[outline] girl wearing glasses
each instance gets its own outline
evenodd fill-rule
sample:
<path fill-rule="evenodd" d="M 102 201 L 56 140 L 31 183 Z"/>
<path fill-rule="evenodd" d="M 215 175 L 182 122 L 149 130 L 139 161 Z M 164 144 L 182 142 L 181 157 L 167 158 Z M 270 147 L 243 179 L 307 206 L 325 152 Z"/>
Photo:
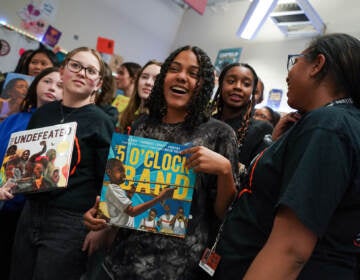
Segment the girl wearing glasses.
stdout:
<path fill-rule="evenodd" d="M 359 279 L 357 259 L 360 253 L 360 109 L 360 40 L 345 34 L 330 34 L 314 39 L 310 44 L 292 63 L 287 79 L 289 105 L 303 113 L 301 118 L 276 142 L 256 158 L 250 168 L 251 176 L 243 186 L 239 197 L 226 217 L 223 232 L 216 250 L 222 258 L 216 274 L 219 279 Z"/>
<path fill-rule="evenodd" d="M 60 69 L 60 73 L 63 84 L 63 99 L 44 105 L 33 114 L 28 125 L 29 129 L 76 121 L 77 125 L 76 137 L 79 145 L 75 145 L 72 160 L 71 173 L 69 177 L 67 188 L 51 192 L 28 195 L 27 200 L 18 224 L 17 233 L 15 237 L 12 264 L 11 279 L 79 279 L 85 269 L 87 258 L 86 253 L 81 251 L 82 243 L 88 231 L 82 222 L 82 217 L 85 211 L 91 207 L 102 186 L 102 182 L 108 150 L 114 125 L 108 115 L 92 102 L 93 96 L 101 86 L 104 73 L 104 65 L 100 55 L 94 50 L 85 47 L 81 47 L 68 53 Z"/>
<path fill-rule="evenodd" d="M 214 70 L 210 59 L 205 52 L 197 47 L 187 46 L 176 50 L 167 58 L 162 66 L 149 99 L 149 115 L 142 119 L 138 119 L 133 126 L 133 135 L 184 144 L 190 142 L 194 145 L 182 152 L 188 155 L 187 166 L 198 173 L 191 208 L 192 217 L 187 224 L 187 234 L 185 239 L 176 238 L 169 236 L 120 228 L 109 254 L 104 261 L 102 275 L 98 275 L 96 279 L 203 279 L 207 274 L 198 267 L 200 258 L 209 242 L 213 241 L 215 230 L 219 225 L 219 220 L 234 197 L 236 191 L 233 174 L 236 174 L 237 161 L 236 144 L 236 137 L 233 131 L 229 126 L 210 117 L 209 103 L 214 85 Z M 86 225 L 90 228 L 106 235 L 112 229 L 107 228 L 104 220 L 95 218 L 96 208 L 95 206 L 84 215 Z"/>

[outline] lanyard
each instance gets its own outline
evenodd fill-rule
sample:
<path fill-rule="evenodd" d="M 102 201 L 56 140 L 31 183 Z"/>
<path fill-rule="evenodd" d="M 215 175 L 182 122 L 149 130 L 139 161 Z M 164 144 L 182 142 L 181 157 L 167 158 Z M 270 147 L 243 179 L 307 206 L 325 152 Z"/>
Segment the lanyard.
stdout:
<path fill-rule="evenodd" d="M 325 107 L 336 106 L 334 105 L 345 104 L 353 104 L 353 102 L 352 98 L 348 97 L 349 98 L 343 98 L 336 100 L 333 101 L 325 105 Z"/>
<path fill-rule="evenodd" d="M 229 215 L 232 210 L 235 203 L 244 193 L 252 193 L 252 189 L 253 175 L 256 167 L 260 159 L 263 155 L 266 150 L 265 148 L 258 156 L 255 161 L 251 169 L 249 177 L 249 187 L 247 188 L 242 189 L 234 200 L 229 207 L 223 220 L 219 228 L 216 238 L 212 247 L 211 248 L 210 253 L 215 252 L 216 248 L 217 245 L 221 237 L 222 231 L 223 233 L 223 228 L 226 221 L 227 216 Z"/>

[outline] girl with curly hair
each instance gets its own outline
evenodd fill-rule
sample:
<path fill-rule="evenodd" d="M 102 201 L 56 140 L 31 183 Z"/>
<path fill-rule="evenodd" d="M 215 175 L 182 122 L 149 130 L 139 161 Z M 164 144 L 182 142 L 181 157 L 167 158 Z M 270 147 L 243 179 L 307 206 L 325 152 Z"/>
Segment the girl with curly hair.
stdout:
<path fill-rule="evenodd" d="M 166 59 L 156 80 L 149 102 L 149 115 L 137 120 L 132 127 L 133 135 L 184 144 L 191 142 L 192 146 L 181 152 L 188 155 L 187 166 L 197 172 L 197 176 L 191 208 L 191 218 L 188 222 L 186 238 L 182 239 L 160 234 L 149 233 L 120 228 L 117 237 L 103 263 L 103 274 L 97 279 L 166 279 L 201 279 L 208 276 L 199 268 L 198 263 L 205 248 L 212 242 L 224 213 L 236 194 L 236 184 L 234 176 L 237 166 L 236 137 L 234 131 L 227 125 L 210 117 L 209 103 L 214 85 L 214 70 L 210 59 L 204 51 L 197 47 L 186 46 L 176 50 Z M 84 215 L 85 225 L 94 230 L 101 230 L 103 237 L 113 229 L 107 228 L 105 220 L 95 218 L 96 204 Z"/>

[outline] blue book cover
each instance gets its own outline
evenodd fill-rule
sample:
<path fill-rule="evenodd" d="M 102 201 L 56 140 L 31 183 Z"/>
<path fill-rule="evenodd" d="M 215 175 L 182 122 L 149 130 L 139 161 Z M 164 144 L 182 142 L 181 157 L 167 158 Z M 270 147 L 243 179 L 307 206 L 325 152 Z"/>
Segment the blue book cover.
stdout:
<path fill-rule="evenodd" d="M 190 210 L 196 176 L 194 171 L 185 167 L 186 155 L 180 155 L 180 151 L 184 150 L 186 146 L 178 144 L 140 137 L 114 133 L 112 139 L 105 172 L 99 207 L 99 215 L 107 220 L 111 225 L 184 238 L 186 234 L 187 223 L 191 217 Z"/>

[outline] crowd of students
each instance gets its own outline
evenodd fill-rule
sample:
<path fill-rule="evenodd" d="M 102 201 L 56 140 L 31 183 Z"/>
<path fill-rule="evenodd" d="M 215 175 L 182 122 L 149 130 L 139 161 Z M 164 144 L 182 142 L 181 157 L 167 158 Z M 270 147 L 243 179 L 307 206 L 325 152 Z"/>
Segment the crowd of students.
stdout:
<path fill-rule="evenodd" d="M 68 187 L 62 190 L 14 197 L 10 191 L 14 184 L 6 183 L 0 188 L 1 209 L 0 223 L 12 225 L 1 232 L 3 239 L 14 239 L 2 254 L 10 261 L 1 265 L 9 279 L 210 279 L 209 271 L 202 268 L 208 264 L 212 267 L 215 279 L 359 279 L 360 225 L 356 222 L 360 216 L 360 137 L 357 131 L 360 127 L 360 40 L 346 34 L 330 34 L 315 38 L 300 54 L 288 56 L 288 103 L 296 111 L 281 117 L 269 107 L 254 109 L 263 98 L 264 85 L 253 67 L 246 63 L 231 63 L 222 69 L 214 96 L 214 66 L 205 51 L 195 46 L 184 46 L 173 51 L 162 63 L 151 60 L 142 67 L 135 63 L 124 63 L 119 70 L 117 82 L 99 54 L 91 48 L 81 47 L 70 51 L 57 69 L 55 62 L 34 50 L 25 62 L 24 72 L 36 76 L 23 101 L 20 113 L 9 116 L 0 125 L 1 156 L 5 155 L 7 143 L 11 132 L 76 121 L 78 125 Z M 189 219 L 186 220 L 186 235 L 184 239 L 149 232 L 109 226 L 106 220 L 97 214 L 104 172 L 112 172 L 106 164 L 111 137 L 115 131 L 180 144 L 193 143 L 180 153 L 187 156 L 186 166 L 197 173 Z M 122 89 L 127 102 L 119 107 L 115 88 Z M 124 167 L 112 175 L 114 183 L 124 181 Z M 125 197 L 127 218 L 131 216 L 131 196 Z M 147 207 L 151 222 L 157 214 L 150 203 Z M 212 263 L 219 255 L 221 260 L 216 264 Z M 37 64 L 45 68 L 36 71 Z M 96 259 L 91 257 L 100 252 Z"/>

